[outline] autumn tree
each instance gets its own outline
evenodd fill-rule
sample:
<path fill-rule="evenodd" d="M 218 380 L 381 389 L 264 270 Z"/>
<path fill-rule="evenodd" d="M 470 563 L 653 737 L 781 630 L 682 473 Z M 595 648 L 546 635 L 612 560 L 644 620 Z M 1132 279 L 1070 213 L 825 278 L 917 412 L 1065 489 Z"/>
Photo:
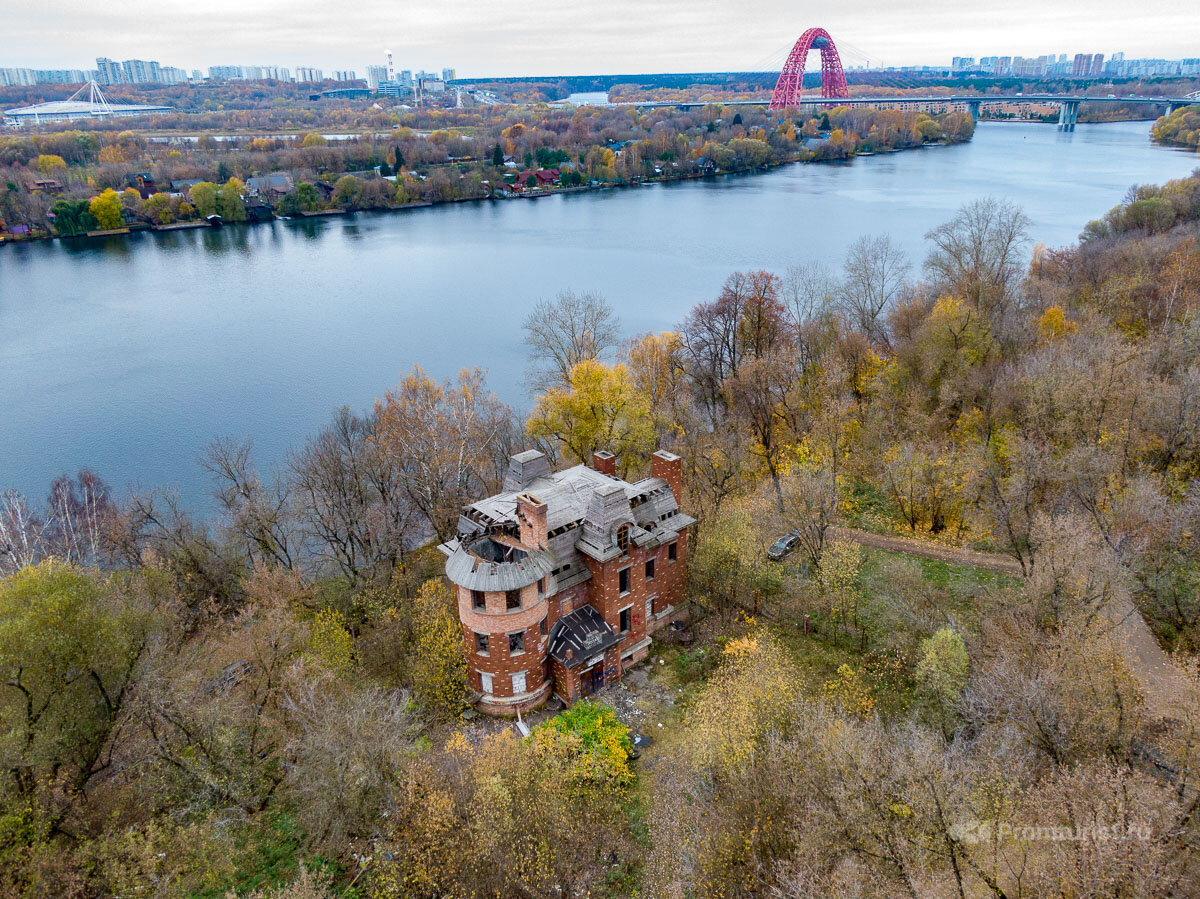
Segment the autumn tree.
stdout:
<path fill-rule="evenodd" d="M 265 484 L 251 462 L 250 443 L 236 444 L 226 441 L 214 441 L 203 461 L 205 466 L 218 480 L 217 497 L 227 516 L 227 525 L 245 553 L 250 566 L 292 568 L 299 563 L 299 540 L 295 531 L 288 486 L 278 477 L 273 484 Z"/>
<path fill-rule="evenodd" d="M 964 205 L 952 220 L 928 232 L 925 237 L 935 245 L 925 263 L 925 268 L 938 290 L 964 298 L 993 320 L 1005 313 L 1014 301 L 1014 290 L 1026 262 L 1023 253 L 1027 245 L 1030 219 L 1010 201 L 994 198 L 983 198 Z"/>
<path fill-rule="evenodd" d="M 575 367 L 582 362 L 599 361 L 615 349 L 619 338 L 620 322 L 610 304 L 600 295 L 592 292 L 576 293 L 566 289 L 552 301 L 540 300 L 524 320 L 525 340 L 532 362 L 530 384 L 536 391 L 567 384 Z"/>
<path fill-rule="evenodd" d="M 42 786 L 57 785 L 68 795 L 83 788 L 99 767 L 106 765 L 103 757 L 111 731 L 126 708 L 138 664 L 143 657 L 153 622 L 153 607 L 138 585 L 116 576 L 106 582 L 73 566 L 50 560 L 0 580 L 0 744 L 0 766 L 8 789 L 29 796 Z"/>
<path fill-rule="evenodd" d="M 511 412 L 487 388 L 484 373 L 478 369 L 461 371 L 456 378 L 439 384 L 428 377 L 418 366 L 376 405 L 376 429 L 374 437 L 381 451 L 391 455 L 408 498 L 431 525 L 440 540 L 453 536 L 460 509 L 479 495 L 486 495 L 495 487 L 498 474 L 495 456 L 511 419 Z"/>
<path fill-rule="evenodd" d="M 934 723 L 940 725 L 944 732 L 949 732 L 949 725 L 956 710 L 959 699 L 967 681 L 969 658 L 963 638 L 949 627 L 942 627 L 920 644 L 920 656 L 916 670 L 916 679 L 920 695 L 927 705 L 928 712 Z"/>
<path fill-rule="evenodd" d="M 655 430 L 649 401 L 635 386 L 630 370 L 623 364 L 608 366 L 596 361 L 582 361 L 570 370 L 565 385 L 550 388 L 537 401 L 525 427 L 531 437 L 556 441 L 576 460 L 589 463 L 594 452 L 603 449 L 616 454 L 622 469 L 627 470 L 638 458 L 654 448 Z"/>
<path fill-rule="evenodd" d="M 351 684 L 327 672 L 300 668 L 289 673 L 282 697 L 282 723 L 293 736 L 288 749 L 288 773 L 280 788 L 295 803 L 310 844 L 333 853 L 341 852 L 350 840 L 371 836 L 386 813 L 389 791 L 393 788 L 396 772 L 403 769 L 416 749 L 420 723 L 405 693 L 368 683 Z"/>
<path fill-rule="evenodd" d="M 782 479 L 783 510 L 779 526 L 797 533 L 801 549 L 814 569 L 818 566 L 825 550 L 828 533 L 836 518 L 838 497 L 837 481 L 832 472 L 820 465 L 798 465 Z"/>
<path fill-rule="evenodd" d="M 689 597 L 702 607 L 721 616 L 722 620 L 729 621 L 739 610 L 749 614 L 759 614 L 764 602 L 780 590 L 780 575 L 767 559 L 764 548 L 770 543 L 765 528 L 766 518 L 757 508 L 754 499 L 744 499 L 725 505 L 705 522 L 692 547 L 688 567 Z"/>
<path fill-rule="evenodd" d="M 888 338 L 885 326 L 888 311 L 906 285 L 910 268 L 906 253 L 886 235 L 861 237 L 853 243 L 847 253 L 843 268 L 844 277 L 837 295 L 840 306 L 853 327 L 858 328 L 874 345 L 886 345 Z"/>
<path fill-rule="evenodd" d="M 229 222 L 245 222 L 247 217 L 243 196 L 246 186 L 236 178 L 231 178 L 217 191 L 218 210 L 224 221 Z"/>
<path fill-rule="evenodd" d="M 192 186 L 188 191 L 188 197 L 200 218 L 206 218 L 219 212 L 219 188 L 211 182 L 203 181 Z"/>
<path fill-rule="evenodd" d="M 414 645 L 409 661 L 414 698 L 427 710 L 440 717 L 454 717 L 466 707 L 468 689 L 466 664 L 463 652 L 463 639 L 454 595 L 443 578 L 435 578 L 422 585 L 414 602 Z"/>
<path fill-rule="evenodd" d="M 624 349 L 623 356 L 637 389 L 648 401 L 659 445 L 665 445 L 677 435 L 682 417 L 681 405 L 686 402 L 687 386 L 681 359 L 679 336 L 673 332 L 645 334 L 629 342 Z"/>
<path fill-rule="evenodd" d="M 87 209 L 101 230 L 112 230 L 120 228 L 122 224 L 122 209 L 120 195 L 114 190 L 110 188 L 91 200 Z"/>
<path fill-rule="evenodd" d="M 36 167 L 38 171 L 44 175 L 48 175 L 56 171 L 67 167 L 66 163 L 61 156 L 53 154 L 40 154 L 36 160 Z"/>
<path fill-rule="evenodd" d="M 404 459 L 387 451 L 385 444 L 378 439 L 378 415 L 359 416 L 345 407 L 335 412 L 330 423 L 289 458 L 289 506 L 308 555 L 317 562 L 319 572 L 337 572 L 353 590 L 369 583 L 384 583 L 404 558 L 421 515 L 408 493 L 402 470 Z"/>

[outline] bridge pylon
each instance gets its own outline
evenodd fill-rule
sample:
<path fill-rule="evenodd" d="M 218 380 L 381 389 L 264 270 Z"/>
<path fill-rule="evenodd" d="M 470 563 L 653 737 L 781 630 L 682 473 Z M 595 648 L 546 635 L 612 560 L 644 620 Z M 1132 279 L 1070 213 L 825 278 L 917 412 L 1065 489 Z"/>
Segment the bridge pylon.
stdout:
<path fill-rule="evenodd" d="M 1067 100 L 1061 103 L 1060 108 L 1060 114 L 1057 128 L 1059 131 L 1074 132 L 1078 116 L 1079 102 Z"/>

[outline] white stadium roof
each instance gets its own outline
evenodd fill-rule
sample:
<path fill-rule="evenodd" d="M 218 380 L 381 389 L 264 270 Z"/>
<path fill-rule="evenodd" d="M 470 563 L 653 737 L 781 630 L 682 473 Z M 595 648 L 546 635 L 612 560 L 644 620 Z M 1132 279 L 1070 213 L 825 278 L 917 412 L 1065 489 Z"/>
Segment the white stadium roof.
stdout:
<path fill-rule="evenodd" d="M 108 101 L 95 83 L 90 82 L 66 100 L 60 100 L 6 110 L 4 114 L 7 118 L 18 123 L 58 122 L 86 118 L 118 117 L 144 115 L 171 111 L 172 107 L 152 105 L 113 104 Z M 89 91 L 88 99 L 78 99 L 85 90 Z"/>

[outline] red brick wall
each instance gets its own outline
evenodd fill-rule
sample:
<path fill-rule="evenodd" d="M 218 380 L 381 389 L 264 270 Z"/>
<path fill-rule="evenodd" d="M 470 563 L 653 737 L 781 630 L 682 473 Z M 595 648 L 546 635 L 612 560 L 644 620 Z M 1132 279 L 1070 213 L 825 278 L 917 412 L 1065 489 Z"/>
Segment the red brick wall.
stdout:
<path fill-rule="evenodd" d="M 665 451 L 658 451 L 651 455 L 651 476 L 664 479 L 671 487 L 677 503 L 683 504 L 682 480 L 682 461 L 679 456 Z"/>
<path fill-rule="evenodd" d="M 584 560 L 594 576 L 587 583 L 589 604 L 594 606 L 614 632 L 620 632 L 620 611 L 629 606 L 631 611 L 630 628 L 619 647 L 622 651 L 646 637 L 645 607 L 646 587 L 644 567 L 647 552 L 634 546 L 627 555 L 602 563 L 585 556 Z M 623 596 L 619 590 L 619 571 L 627 567 L 630 573 L 629 592 Z"/>
<path fill-rule="evenodd" d="M 520 493 L 517 498 L 517 514 L 519 526 L 519 538 L 522 544 L 530 548 L 543 550 L 547 548 L 548 538 L 548 513 L 546 504 L 530 493 Z"/>
<path fill-rule="evenodd" d="M 616 469 L 617 461 L 615 456 L 611 453 L 604 450 L 593 452 L 593 462 L 592 466 L 594 470 L 612 476 L 616 476 Z"/>
<path fill-rule="evenodd" d="M 578 699 L 580 692 L 578 674 L 553 658 L 550 662 L 551 672 L 555 682 L 555 690 L 563 699 L 569 703 Z"/>
<path fill-rule="evenodd" d="M 668 563 L 668 545 L 664 545 L 658 549 L 655 571 L 656 576 L 651 592 L 657 594 L 652 609 L 656 615 L 668 606 L 677 605 L 683 601 L 686 595 L 686 587 L 685 578 L 688 549 L 689 531 L 681 532 L 676 542 L 677 550 L 676 562 Z"/>
<path fill-rule="evenodd" d="M 543 599 L 539 601 L 536 582 L 521 590 L 522 605 L 519 610 L 507 611 L 505 592 L 485 592 L 486 612 L 477 612 L 472 607 L 471 590 L 459 587 L 459 615 L 462 628 L 469 681 L 473 689 L 482 691 L 482 673 L 493 674 L 493 695 L 500 697 L 512 696 L 511 674 L 526 671 L 526 692 L 536 691 L 544 684 L 547 674 L 545 661 L 548 637 L 541 634 L 539 625 L 543 617 L 549 619 L 552 604 Z M 525 633 L 525 652 L 510 656 L 507 636 L 519 630 Z M 476 650 L 476 632 L 488 634 L 489 640 L 488 655 L 483 655 Z M 547 619 L 547 634 L 551 624 Z"/>

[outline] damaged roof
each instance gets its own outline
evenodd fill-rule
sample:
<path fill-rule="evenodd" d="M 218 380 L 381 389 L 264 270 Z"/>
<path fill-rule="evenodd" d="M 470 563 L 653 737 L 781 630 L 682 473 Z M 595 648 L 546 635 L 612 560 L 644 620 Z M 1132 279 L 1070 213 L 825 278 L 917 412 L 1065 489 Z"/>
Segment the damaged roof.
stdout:
<path fill-rule="evenodd" d="M 556 623 L 551 631 L 548 652 L 550 656 L 570 668 L 579 667 L 611 647 L 620 643 L 622 637 L 615 633 L 595 608 L 586 604 L 565 616 Z"/>

